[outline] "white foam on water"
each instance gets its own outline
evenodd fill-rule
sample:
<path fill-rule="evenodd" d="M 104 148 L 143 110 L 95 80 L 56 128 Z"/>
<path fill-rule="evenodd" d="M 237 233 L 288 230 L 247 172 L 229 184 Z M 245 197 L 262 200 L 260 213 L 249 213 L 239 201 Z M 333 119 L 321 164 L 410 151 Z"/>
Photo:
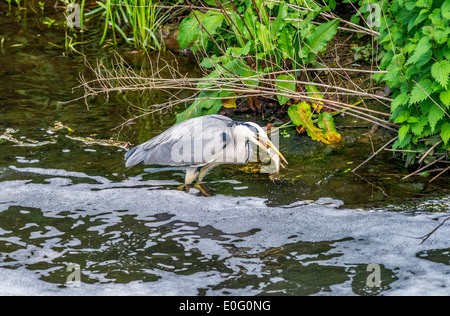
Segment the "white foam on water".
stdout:
<path fill-rule="evenodd" d="M 95 228 L 101 232 L 113 223 L 119 221 L 123 213 L 117 214 L 116 210 L 127 210 L 127 214 L 136 215 L 136 219 L 148 219 L 162 213 L 173 215 L 169 221 L 194 222 L 200 227 L 210 226 L 230 237 L 227 243 L 247 249 L 247 254 L 257 254 L 272 248 L 300 241 L 309 242 L 328 241 L 332 246 L 328 259 L 309 258 L 308 264 L 317 263 L 323 266 L 351 267 L 376 263 L 391 271 L 398 280 L 392 282 L 387 289 L 382 291 L 382 295 L 450 295 L 450 263 L 434 262 L 416 254 L 432 250 L 450 248 L 450 225 L 444 225 L 423 244 L 416 237 L 425 235 L 434 229 L 450 212 L 436 214 L 423 212 L 417 213 L 401 211 L 346 209 L 341 201 L 325 198 L 314 201 L 300 201 L 288 206 L 272 207 L 267 205 L 264 199 L 252 197 L 234 197 L 219 195 L 212 197 L 196 196 L 182 191 L 151 189 L 151 185 L 160 186 L 160 181 L 142 181 L 136 178 L 117 183 L 96 178 L 98 184 L 71 184 L 61 179 L 64 175 L 58 171 L 44 184 L 31 183 L 27 181 L 6 181 L 0 183 L 0 202 L 9 201 L 0 205 L 0 213 L 13 205 L 40 209 L 45 216 L 53 217 L 65 211 L 73 212 L 80 210 L 90 215 L 107 213 L 108 222 Z M 54 284 L 41 281 L 34 272 L 21 267 L 17 269 L 0 269 L 0 294 L 5 295 L 19 294 L 24 295 L 109 295 L 198 295 L 198 288 L 207 288 L 228 279 L 216 271 L 208 271 L 187 275 L 174 274 L 169 271 L 151 270 L 161 278 L 153 282 L 130 282 L 125 285 L 112 283 L 88 284 L 82 283 L 79 288 L 59 288 Z M 199 238 L 195 245 L 205 258 L 220 258 L 232 271 L 238 271 L 244 263 L 253 269 L 248 274 L 259 275 L 263 273 L 262 262 L 258 259 L 234 257 L 220 240 L 209 238 Z M 331 286 L 326 292 L 318 291 L 318 295 L 354 295 L 350 280 Z M 51 248 L 44 248 L 37 251 L 36 261 L 43 260 L 45 255 L 49 261 L 57 256 Z M 254 288 L 226 290 L 236 295 L 252 295 L 261 292 Z M 180 241 L 188 252 L 194 248 L 192 240 Z M 57 238 L 60 232 L 50 230 L 46 235 Z M 241 238 L 232 234 L 256 231 Z M 177 233 L 172 231 L 166 236 L 160 236 L 163 240 Z M 179 224 L 178 229 L 190 230 Z M 221 294 L 211 290 L 208 294 Z M 40 172 L 31 168 L 30 172 Z"/>

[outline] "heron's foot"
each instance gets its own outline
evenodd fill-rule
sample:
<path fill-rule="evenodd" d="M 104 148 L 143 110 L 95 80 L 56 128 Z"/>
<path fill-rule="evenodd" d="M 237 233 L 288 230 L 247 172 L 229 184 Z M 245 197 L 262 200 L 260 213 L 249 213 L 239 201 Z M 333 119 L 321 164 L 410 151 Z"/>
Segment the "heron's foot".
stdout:
<path fill-rule="evenodd" d="M 273 183 L 279 183 L 284 182 L 282 181 L 284 180 L 279 177 L 273 177 L 272 179 Z"/>
<path fill-rule="evenodd" d="M 202 195 L 210 197 L 214 195 L 213 194 L 209 188 L 207 187 L 205 183 L 197 183 L 193 186 L 200 191 Z"/>
<path fill-rule="evenodd" d="M 280 177 L 278 172 L 274 172 L 276 173 L 271 173 L 269 176 L 269 178 L 274 182 L 278 182 L 283 180 Z"/>
<path fill-rule="evenodd" d="M 176 188 L 181 191 L 185 191 L 185 190 L 188 185 L 184 184 L 178 187 Z"/>

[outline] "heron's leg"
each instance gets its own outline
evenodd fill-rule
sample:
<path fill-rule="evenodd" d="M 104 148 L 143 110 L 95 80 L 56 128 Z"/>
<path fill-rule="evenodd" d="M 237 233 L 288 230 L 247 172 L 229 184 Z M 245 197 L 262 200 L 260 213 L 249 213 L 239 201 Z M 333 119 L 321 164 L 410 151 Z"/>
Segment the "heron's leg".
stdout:
<path fill-rule="evenodd" d="M 199 177 L 197 182 L 200 183 L 202 183 L 203 179 L 206 175 L 208 171 L 209 171 L 216 166 L 215 164 L 212 164 L 208 165 L 204 167 L 200 170 Z"/>
<path fill-rule="evenodd" d="M 190 167 L 186 169 L 185 184 L 186 185 L 191 184 L 195 179 L 199 173 L 199 171 L 197 167 Z"/>
<path fill-rule="evenodd" d="M 195 185 L 194 183 L 194 188 L 197 188 L 203 196 L 205 196 L 209 197 L 213 196 L 213 194 L 209 188 L 203 183 L 199 184 L 200 183 L 196 183 Z"/>

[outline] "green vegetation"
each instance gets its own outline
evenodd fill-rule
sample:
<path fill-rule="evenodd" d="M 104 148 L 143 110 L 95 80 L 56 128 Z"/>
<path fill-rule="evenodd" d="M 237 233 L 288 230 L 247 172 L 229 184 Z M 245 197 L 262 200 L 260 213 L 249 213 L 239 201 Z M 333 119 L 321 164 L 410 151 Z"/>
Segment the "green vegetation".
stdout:
<path fill-rule="evenodd" d="M 385 81 L 391 88 L 393 92 L 393 101 L 391 105 L 392 120 L 399 125 L 398 140 L 393 144 L 393 148 L 406 150 L 405 156 L 407 165 L 426 159 L 430 161 L 441 158 L 448 154 L 450 147 L 450 39 L 450 2 L 446 0 L 391 0 L 383 3 L 384 17 L 381 24 L 379 42 L 386 52 L 379 66 L 388 73 L 375 75 L 377 79 Z"/>
<path fill-rule="evenodd" d="M 103 25 L 103 33 L 99 43 L 102 44 L 109 33 L 112 33 L 113 39 L 113 43 L 116 45 L 118 41 L 117 36 L 117 32 L 121 36 L 123 40 L 137 48 L 156 50 L 161 50 L 163 42 L 157 38 L 156 33 L 157 30 L 169 15 L 169 13 L 164 12 L 162 8 L 157 8 L 155 1 L 149 0 L 104 0 L 96 2 L 99 7 L 86 14 L 86 16 L 96 16 L 101 18 Z"/>
<path fill-rule="evenodd" d="M 340 140 L 340 136 L 335 130 L 332 116 L 327 112 L 321 113 L 323 94 L 317 89 L 318 84 L 309 78 L 302 82 L 304 70 L 330 66 L 323 65 L 320 55 L 336 35 L 342 20 L 335 18 L 324 22 L 322 13 L 333 10 L 337 4 L 333 1 L 328 1 L 326 6 L 320 6 L 317 2 L 305 0 L 276 1 L 246 0 L 236 4 L 214 0 L 208 2 L 211 8 L 207 11 L 192 10 L 191 15 L 182 21 L 178 38 L 180 48 L 190 47 L 199 58 L 200 65 L 208 70 L 204 78 L 197 86 L 199 92 L 194 102 L 183 112 L 177 115 L 177 122 L 196 116 L 217 113 L 225 101 L 227 107 L 236 105 L 228 99 L 264 94 L 269 90 L 275 95 L 280 106 L 287 106 L 289 117 L 294 124 L 303 127 L 311 138 L 327 143 Z M 393 144 L 393 149 L 398 149 L 404 156 L 407 166 L 419 162 L 435 162 L 448 156 L 450 145 L 450 45 L 449 36 L 450 2 L 443 0 L 394 0 L 382 2 L 362 0 L 358 2 L 359 10 L 351 19 L 349 23 L 375 22 L 379 28 L 374 36 L 381 48 L 380 54 L 368 53 L 369 45 L 355 46 L 355 60 L 363 58 L 368 62 L 376 63 L 381 59 L 379 66 L 384 72 L 375 73 L 373 78 L 389 85 L 392 92 L 391 121 L 398 127 L 398 137 Z"/>
<path fill-rule="evenodd" d="M 311 23 L 320 13 L 330 11 L 330 6 L 322 7 L 311 1 L 273 1 L 247 0 L 235 4 L 217 1 L 208 1 L 213 6 L 206 13 L 193 9 L 190 15 L 181 22 L 178 39 L 181 50 L 190 46 L 195 54 L 204 56 L 199 64 L 210 71 L 197 87 L 201 91 L 191 106 L 182 113 L 177 115 L 177 122 L 201 115 L 217 113 L 225 100 L 237 98 L 244 96 L 253 96 L 250 90 L 256 90 L 260 95 L 265 89 L 266 95 L 275 95 L 280 106 L 289 105 L 289 115 L 294 124 L 303 126 L 311 137 L 328 143 L 340 139 L 334 128 L 333 117 L 328 113 L 319 113 L 319 128 L 314 126 L 312 113 L 318 113 L 322 107 L 321 96 L 313 84 L 300 85 L 297 81 L 297 74 L 303 75 L 302 70 L 319 66 L 318 55 L 326 49 L 328 43 L 336 34 L 340 20 L 336 19 L 316 25 Z M 299 92 L 302 88 L 311 89 L 309 102 L 290 101 L 295 93 Z M 218 87 L 218 82 L 228 82 L 225 86 Z M 300 4 L 306 5 L 311 10 L 305 10 Z"/>
<path fill-rule="evenodd" d="M 84 43 L 75 41 L 82 31 L 88 39 L 87 42 L 96 42 L 101 45 L 117 45 L 125 43 L 139 49 L 148 50 L 164 50 L 164 43 L 157 31 L 167 18 L 171 17 L 172 11 L 178 3 L 174 2 L 157 2 L 150 0 L 100 0 L 96 1 L 76 0 L 59 0 L 50 8 L 49 4 L 41 1 L 28 3 L 17 0 L 5 0 L 8 4 L 10 12 L 14 12 L 20 20 L 21 12 L 32 12 L 39 15 L 41 24 L 48 28 L 60 28 L 65 34 L 65 45 L 51 44 L 58 47 L 64 48 L 66 53 L 73 52 L 81 53 L 74 47 Z M 79 26 L 69 27 L 67 20 L 72 12 L 67 9 L 73 4 L 78 5 L 80 9 Z"/>
<path fill-rule="evenodd" d="M 10 10 L 11 10 L 11 6 L 12 0 L 5 0 L 8 4 Z M 20 9 L 20 0 L 14 0 L 14 2 Z"/>

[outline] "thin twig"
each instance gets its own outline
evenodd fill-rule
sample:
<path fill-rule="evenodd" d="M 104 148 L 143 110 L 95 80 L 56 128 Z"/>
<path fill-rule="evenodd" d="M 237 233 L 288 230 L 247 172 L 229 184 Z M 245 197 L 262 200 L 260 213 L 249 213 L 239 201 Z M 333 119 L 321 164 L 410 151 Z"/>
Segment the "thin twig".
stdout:
<path fill-rule="evenodd" d="M 395 137 L 389 141 L 379 149 L 367 159 L 362 163 L 352 170 L 352 172 L 354 172 L 369 161 L 385 148 L 399 138 L 397 136 Z"/>
<path fill-rule="evenodd" d="M 404 180 L 408 178 L 413 175 L 414 175 L 424 170 L 430 166 L 436 163 L 437 162 L 438 162 L 444 158 L 446 157 L 444 156 L 443 156 L 439 158 L 430 163 L 423 167 L 417 170 L 402 178 L 402 180 Z"/>
<path fill-rule="evenodd" d="M 322 104 L 324 107 L 346 113 L 355 117 L 378 125 L 393 131 L 397 131 L 397 126 L 388 121 L 377 116 L 390 117 L 389 113 L 382 112 L 357 106 L 358 102 L 354 105 L 322 98 L 323 95 L 352 95 L 369 98 L 375 98 L 379 96 L 362 91 L 353 90 L 333 85 L 304 81 L 296 81 L 296 83 L 304 85 L 308 84 L 322 87 L 325 91 L 318 93 L 322 96 L 315 96 L 314 93 L 291 91 L 281 89 L 273 90 L 276 74 L 290 72 L 276 71 L 265 74 L 260 73 L 246 77 L 240 77 L 224 71 L 219 74 L 218 78 L 188 78 L 187 74 L 183 75 L 175 68 L 163 60 L 164 64 L 159 66 L 159 57 L 156 61 L 156 70 L 153 66 L 154 62 L 150 63 L 150 78 L 146 73 L 135 70 L 126 63 L 120 55 L 116 54 L 111 69 L 98 61 L 95 68 L 87 62 L 88 66 L 93 72 L 96 79 L 86 80 L 81 74 L 79 79 L 80 83 L 79 88 L 84 88 L 84 95 L 68 102 L 83 99 L 87 102 L 89 96 L 104 94 L 108 97 L 109 93 L 116 92 L 121 93 L 129 91 L 165 91 L 169 96 L 168 102 L 160 104 L 151 104 L 148 109 L 141 108 L 143 113 L 153 112 L 154 109 L 160 110 L 182 104 L 186 105 L 194 101 L 198 94 L 203 91 L 232 92 L 228 97 L 216 97 L 211 99 L 235 99 L 249 97 L 261 97 L 276 100 L 276 96 L 284 96 L 289 98 Z M 192 90 L 193 94 L 187 98 L 180 99 L 176 96 L 183 91 Z M 360 71 L 355 69 L 333 68 L 337 71 Z M 168 71 L 170 76 L 163 76 L 162 71 Z M 309 71 L 314 69 L 297 69 L 297 71 Z M 330 70 L 330 68 L 323 68 L 323 70 Z M 254 80 L 255 84 L 248 84 Z M 273 79 L 267 79 L 267 75 Z"/>
<path fill-rule="evenodd" d="M 368 180 L 364 177 L 356 173 L 353 173 L 357 176 L 365 181 L 369 184 L 375 187 L 380 190 L 383 195 L 387 197 L 389 197 L 389 196 L 380 186 L 375 184 Z"/>
<path fill-rule="evenodd" d="M 441 143 L 442 143 L 442 138 L 441 140 L 437 142 L 425 152 L 418 162 L 418 164 L 422 163 L 422 162 L 433 149 Z"/>
<path fill-rule="evenodd" d="M 396 149 L 386 148 L 383 150 L 388 151 L 395 152 L 410 153 L 421 153 L 421 151 L 415 150 L 406 150 Z"/>
<path fill-rule="evenodd" d="M 423 239 L 421 243 L 419 244 L 422 244 L 434 233 L 442 226 L 443 226 L 446 221 L 450 219 L 450 216 L 448 217 L 432 231 L 429 233 L 419 238 Z"/>
<path fill-rule="evenodd" d="M 429 183 L 430 183 L 436 179 L 444 173 L 449 170 L 450 170 L 450 166 L 449 166 L 443 170 L 437 175 L 430 180 Z"/>
<path fill-rule="evenodd" d="M 450 115 L 429 95 L 415 80 L 411 80 L 427 95 L 427 96 L 436 105 L 443 111 L 446 116 L 450 118 Z"/>

